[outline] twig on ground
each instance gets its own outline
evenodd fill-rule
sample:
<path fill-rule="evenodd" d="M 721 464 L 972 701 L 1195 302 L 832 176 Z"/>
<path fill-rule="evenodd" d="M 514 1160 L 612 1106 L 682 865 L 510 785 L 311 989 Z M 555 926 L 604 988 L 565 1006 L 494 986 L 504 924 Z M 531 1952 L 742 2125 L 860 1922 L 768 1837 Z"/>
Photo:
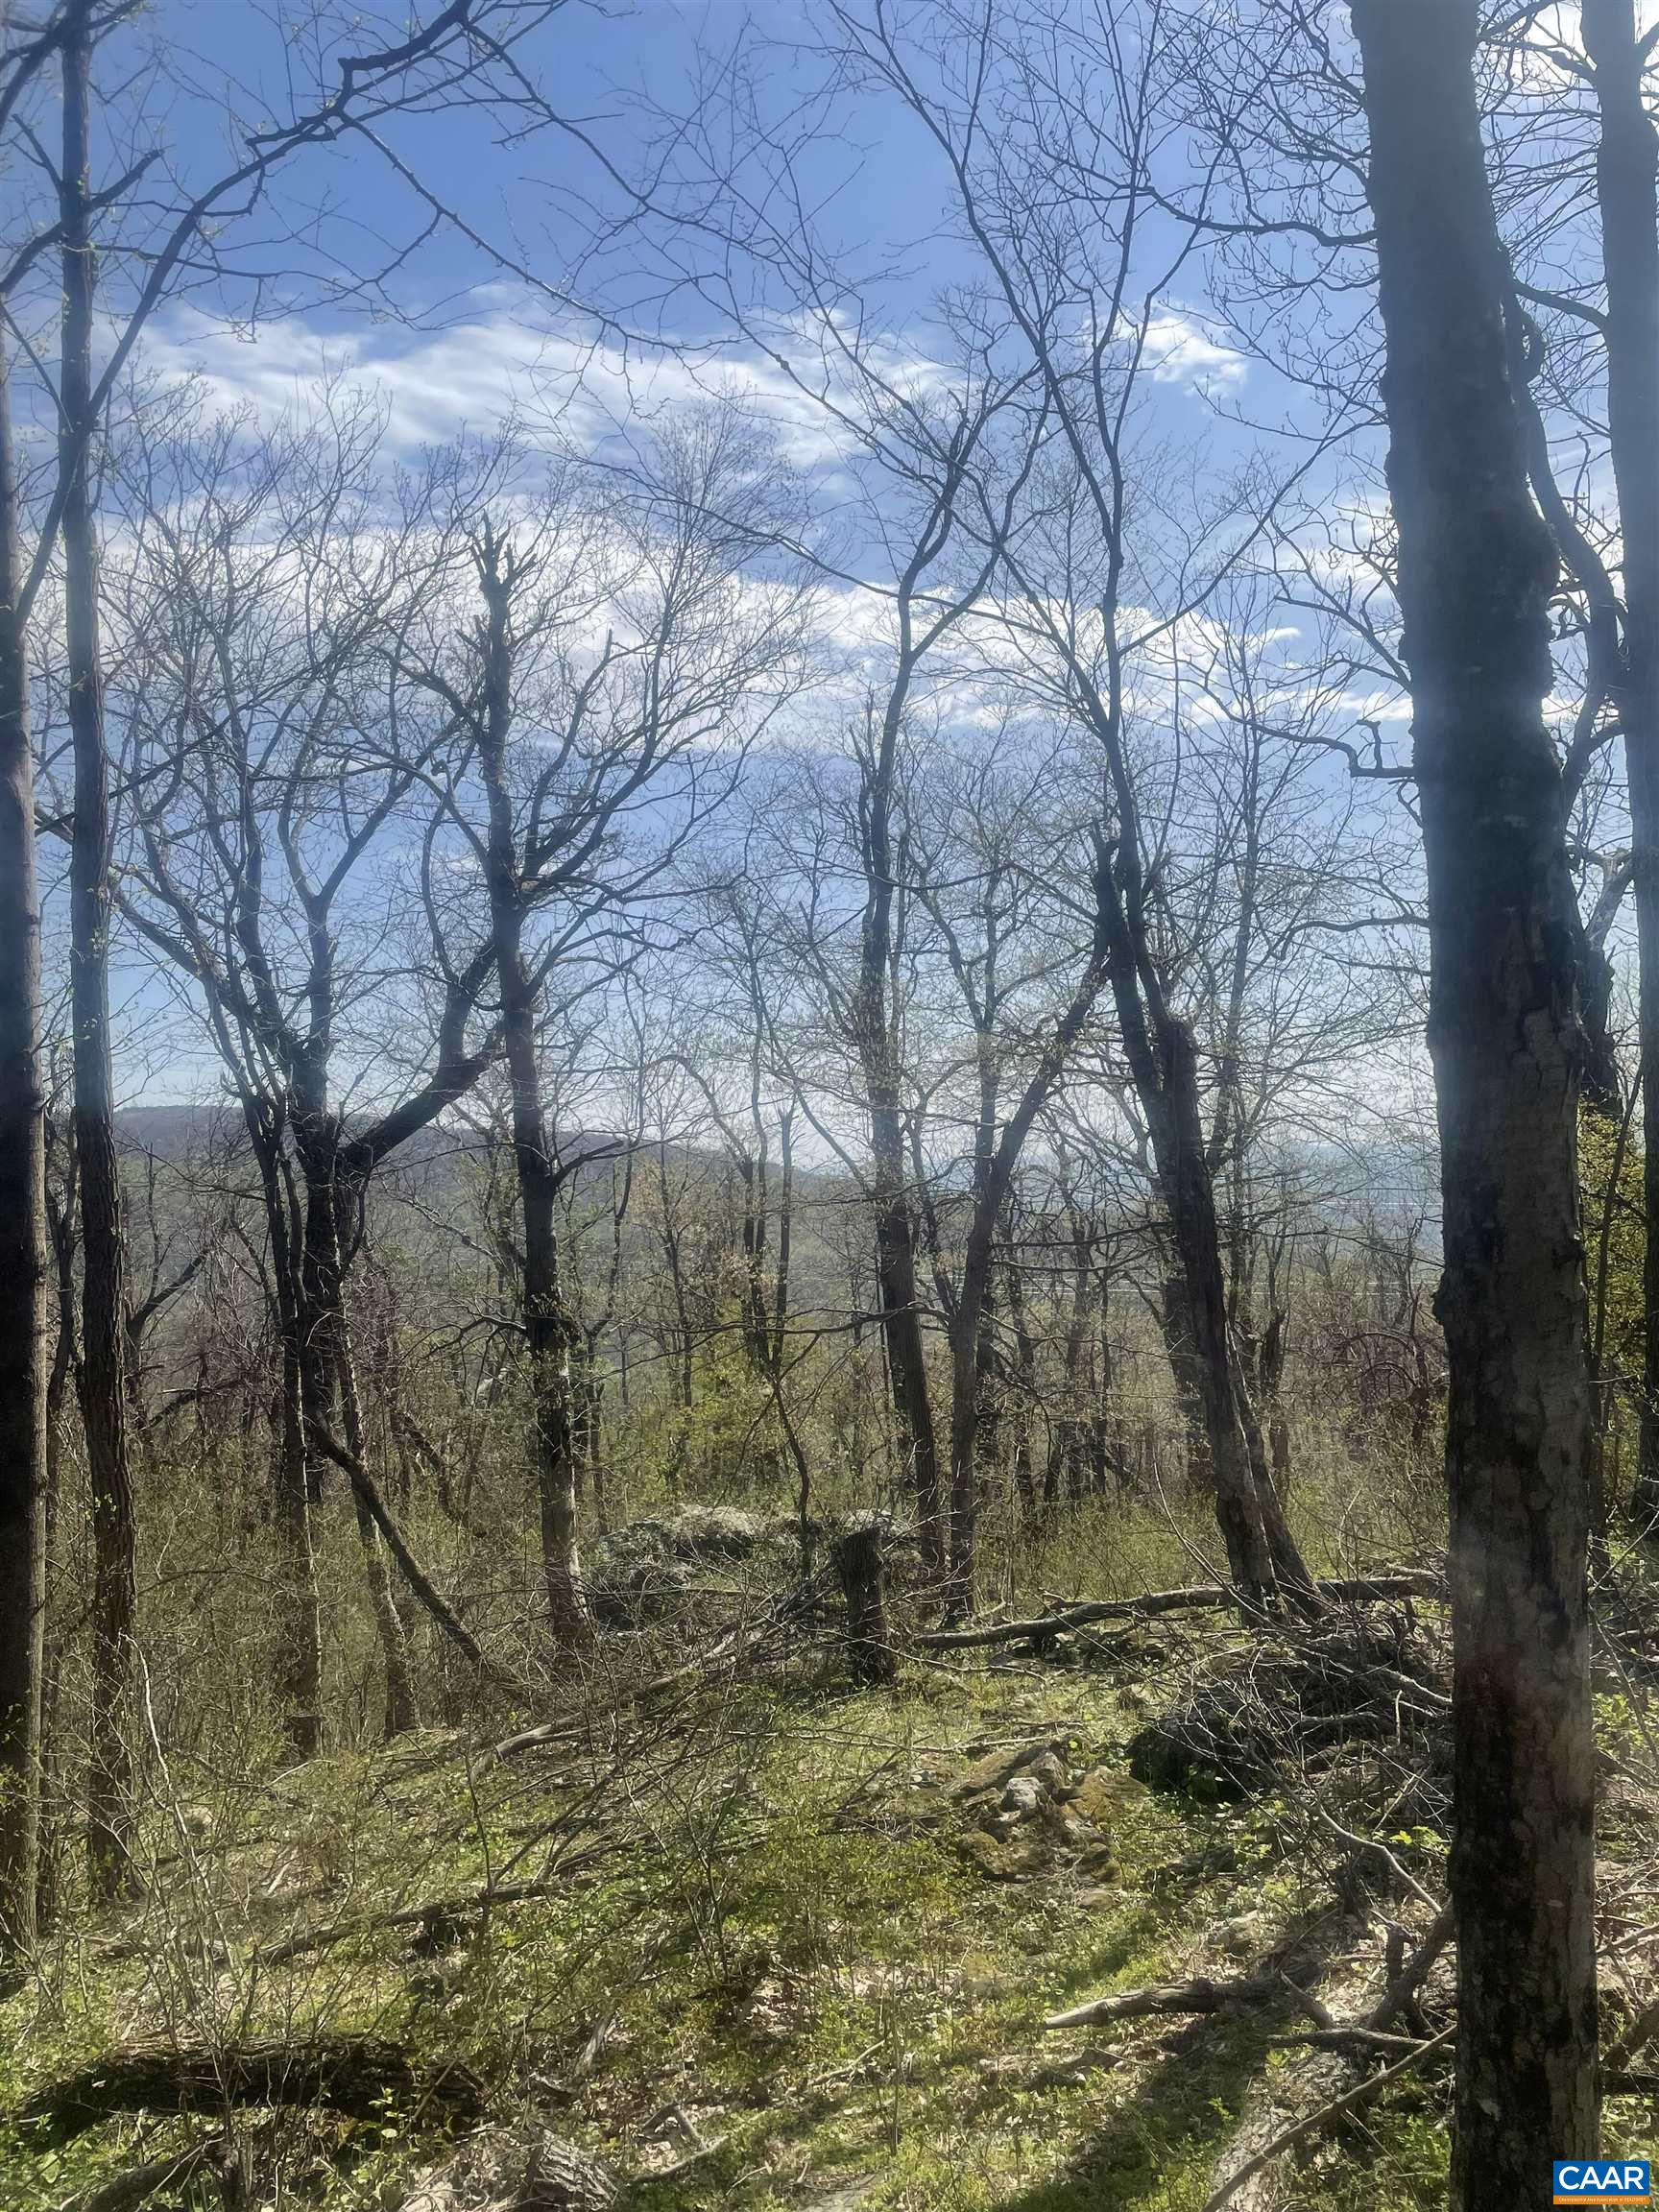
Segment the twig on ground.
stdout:
<path fill-rule="evenodd" d="M 1206 2200 L 1201 2212 L 1219 2212 L 1243 2184 L 1287 2149 L 1344 2113 L 1358 2107 L 1450 2040 L 1456 2031 L 1451 2027 L 1417 2044 L 1398 2061 L 1278 2132 L 1262 2150 L 1244 2162 L 1232 2176 Z"/>

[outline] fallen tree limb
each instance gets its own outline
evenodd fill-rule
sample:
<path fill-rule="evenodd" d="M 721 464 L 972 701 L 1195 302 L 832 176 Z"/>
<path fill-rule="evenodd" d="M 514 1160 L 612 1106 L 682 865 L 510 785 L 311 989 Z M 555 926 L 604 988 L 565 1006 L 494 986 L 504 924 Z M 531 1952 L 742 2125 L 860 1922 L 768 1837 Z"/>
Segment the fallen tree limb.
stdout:
<path fill-rule="evenodd" d="M 707 1650 L 658 1676 L 616 1693 L 613 1713 L 640 1706 L 653 1697 L 710 1676 L 717 1668 L 737 1666 L 780 1628 L 792 1624 L 815 1600 L 814 1585 L 803 1584 L 771 1599 L 754 1618 L 740 1623 Z M 555 1720 L 516 1731 L 493 1745 L 493 1757 L 505 1760 L 559 1743 L 585 1730 L 586 1719 L 579 1711 Z"/>
<path fill-rule="evenodd" d="M 157 2043 L 114 2048 L 76 2073 L 36 2089 L 16 2111 L 17 2124 L 49 2145 L 63 2145 L 115 2115 L 139 2111 L 218 2113 L 236 2105 L 321 2106 L 362 2120 L 383 2111 L 388 2100 L 410 2105 L 437 2104 L 459 2119 L 476 2118 L 484 2108 L 487 2091 L 479 2077 L 459 2060 L 419 2070 L 404 2047 L 374 2035 L 349 2035 L 306 2043 L 276 2040 L 214 2050 Z"/>
<path fill-rule="evenodd" d="M 1365 2103 L 1393 2080 L 1420 2063 L 1425 2056 L 1449 2042 L 1456 2031 L 1449 2028 L 1419 2043 L 1398 2061 L 1278 2132 L 1206 2200 L 1201 2212 L 1218 2212 L 1248 2180 L 1297 2141 L 1319 2130 L 1333 2120 Z"/>
<path fill-rule="evenodd" d="M 1116 1619 L 1152 1618 L 1182 1611 L 1206 1610 L 1240 1604 L 1241 1595 L 1230 1585 L 1208 1584 L 1149 1593 L 1137 1598 L 1093 1601 L 1057 1609 L 1041 1617 L 969 1629 L 937 1630 L 924 1633 L 913 1640 L 920 1647 L 932 1650 L 976 1648 L 1016 1642 L 1042 1642 L 1094 1623 Z M 1313 1585 L 1316 1598 L 1329 1603 L 1360 1602 L 1435 1594 L 1441 1587 L 1439 1578 L 1426 1571 L 1405 1571 L 1396 1575 L 1321 1581 Z"/>
<path fill-rule="evenodd" d="M 156 2158 L 129 2169 L 67 2201 L 62 2212 L 133 2212 L 163 2189 L 178 2188 L 195 2176 L 204 2167 L 215 2162 L 225 2150 L 223 2137 L 215 2135 L 191 2145 L 185 2151 Z"/>
<path fill-rule="evenodd" d="M 1310 2047 L 1378 2054 L 1401 2054 L 1418 2049 L 1426 2038 L 1421 2035 L 1374 2032 L 1361 2025 L 1333 2022 L 1321 2028 L 1286 2034 L 1274 2040 L 1286 2046 Z"/>
<path fill-rule="evenodd" d="M 1160 2014 L 1210 2014 L 1237 2005 L 1262 2002 L 1286 1996 L 1286 1975 L 1280 1970 L 1218 1980 L 1205 1977 L 1115 1993 L 1045 2018 L 1045 2030 L 1061 2030 L 1102 2022 Z"/>
<path fill-rule="evenodd" d="M 1636 2014 L 1608 2051 L 1606 2064 L 1612 2068 L 1623 2066 L 1659 2033 L 1659 1998 L 1655 1998 Z"/>
<path fill-rule="evenodd" d="M 1455 1909 L 1450 1900 L 1442 1907 L 1415 1952 L 1358 2026 L 1375 2033 L 1386 2030 L 1397 2017 L 1412 2006 L 1431 1969 L 1452 1937 L 1455 1926 Z"/>
<path fill-rule="evenodd" d="M 555 1875 L 538 1881 L 502 1885 L 426 1900 L 418 1905 L 346 1918 L 296 1933 L 265 1947 L 255 1955 L 260 1965 L 279 1964 L 353 1938 L 408 1928 L 436 1931 L 448 1924 L 461 1925 L 501 1908 L 543 1900 L 563 1893 L 571 1876 L 605 1854 L 603 1847 L 561 1860 Z"/>
<path fill-rule="evenodd" d="M 365 1465 L 320 1422 L 311 1423 L 310 1434 L 321 1452 L 346 1474 L 352 1487 L 374 1523 L 413 1592 L 438 1626 L 478 1670 L 499 1676 L 500 1671 L 493 1667 L 471 1633 L 465 1627 L 414 1556 Z"/>

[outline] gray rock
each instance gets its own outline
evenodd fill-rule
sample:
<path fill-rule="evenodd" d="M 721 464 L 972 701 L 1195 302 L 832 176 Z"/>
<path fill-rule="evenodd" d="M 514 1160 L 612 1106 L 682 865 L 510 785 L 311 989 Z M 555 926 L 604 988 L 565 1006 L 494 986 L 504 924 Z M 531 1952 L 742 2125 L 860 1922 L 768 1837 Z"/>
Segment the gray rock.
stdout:
<path fill-rule="evenodd" d="M 400 2212 L 610 2212 L 619 2200 L 618 2179 L 603 2162 L 536 2125 L 489 2127 L 472 2135 L 449 2164 L 421 2176 Z"/>
<path fill-rule="evenodd" d="M 818 2194 L 798 2200 L 797 2212 L 857 2212 L 857 2208 L 864 2204 L 875 2189 L 877 2176 L 856 2176 L 832 2188 L 826 2194 Z"/>
<path fill-rule="evenodd" d="M 666 1534 L 674 1555 L 687 1561 L 746 1558 L 762 1543 L 768 1530 L 758 1516 L 727 1506 L 686 1506 L 669 1523 Z"/>
<path fill-rule="evenodd" d="M 1256 1958 L 1267 1948 L 1270 1938 L 1271 1925 L 1266 1914 L 1261 1911 L 1248 1911 L 1219 1924 L 1214 1931 L 1213 1939 L 1216 1948 L 1229 1959 L 1242 1961 Z"/>

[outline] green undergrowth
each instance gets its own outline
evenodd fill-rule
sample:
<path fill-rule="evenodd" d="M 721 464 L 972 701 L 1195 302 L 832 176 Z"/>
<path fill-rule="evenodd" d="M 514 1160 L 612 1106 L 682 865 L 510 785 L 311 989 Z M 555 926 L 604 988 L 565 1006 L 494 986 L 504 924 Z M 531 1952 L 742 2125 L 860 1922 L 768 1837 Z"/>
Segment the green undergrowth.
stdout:
<path fill-rule="evenodd" d="M 833 2204 L 1019 2212 L 1197 2212 L 1244 2102 L 1292 2018 L 1281 2009 L 1045 2034 L 1044 2014 L 1104 1991 L 1227 1965 L 1208 1949 L 1210 1932 L 1247 1911 L 1275 1931 L 1315 1902 L 1286 1855 L 1276 1805 L 1219 1809 L 1147 1791 L 1128 1778 L 1122 1753 L 1147 1695 L 1097 1671 L 916 1671 L 892 1696 L 795 1680 L 708 1695 L 667 1721 L 618 1726 L 598 1712 L 559 1745 L 504 1763 L 430 1734 L 373 1757 L 334 1758 L 256 1785 L 228 1777 L 179 1803 L 146 1839 L 146 1897 L 124 1916 L 60 1935 L 36 1980 L 7 2003 L 0 2093 L 7 2106 L 116 2041 L 389 2036 L 430 2074 L 459 2059 L 482 2077 L 495 2114 L 534 2111 L 628 2174 L 638 2212 Z M 415 2171 L 444 2155 L 440 2116 L 389 2103 L 382 2117 L 346 2122 L 300 2112 L 240 2116 L 255 2162 L 283 2172 L 286 2204 L 396 2206 Z M 1041 1738 L 1091 1785 L 1092 1843 L 1011 1872 L 989 1864 L 957 1785 L 1006 1750 Z M 1407 2093 L 1355 2142 L 1326 2148 L 1321 2200 L 1338 2206 L 1427 2206 L 1444 2183 L 1443 2116 L 1439 2089 Z M 12 2126 L 0 2139 L 0 2203 L 36 2212 L 181 2139 L 179 2122 L 115 2120 L 53 2152 Z M 468 1911 L 468 1898 L 527 1885 L 548 1893 Z"/>
<path fill-rule="evenodd" d="M 594 1697 L 548 1745 L 507 1760 L 452 1730 L 264 1775 L 177 1769 L 138 1854 L 144 1895 L 120 1912 L 62 1927 L 0 2015 L 0 2206 L 53 2212 L 127 2168 L 181 2145 L 204 2122 L 117 2118 L 56 2149 L 16 2123 L 20 2101 L 118 2043 L 180 2042 L 210 2049 L 374 2035 L 407 2053 L 422 2084 L 460 2064 L 480 2080 L 491 2118 L 532 2116 L 611 2161 L 637 2212 L 1200 2212 L 1240 2123 L 1297 2054 L 1294 2000 L 1194 2018 L 1166 2015 L 1047 2033 L 1044 2016 L 1118 1988 L 1238 1969 L 1288 1933 L 1331 1922 L 1331 1852 L 1308 1844 L 1326 1779 L 1227 1805 L 1143 1786 L 1129 1774 L 1129 1740 L 1200 1647 L 1135 1629 L 1070 1664 L 910 1668 L 895 1693 L 855 1692 L 797 1665 L 767 1680 L 697 1691 L 670 1710 Z M 390 2212 L 454 2138 L 437 2103 L 399 2093 L 370 2116 L 242 2109 L 228 2122 L 255 2175 L 281 2176 L 281 2205 Z M 1448 2091 L 1444 2072 L 1413 2081 L 1308 2147 L 1265 2201 L 1352 2212 L 1423 2212 L 1445 2201 Z M 992 1836 L 997 1773 L 1020 1753 L 1059 1760 L 1081 1828 Z M 1390 1843 L 1435 1887 L 1443 1881 L 1443 1838 L 1405 1824 Z M 1609 1691 L 1598 1711 L 1608 1756 L 1633 1755 L 1644 1722 Z M 204 2176 L 156 2204 L 219 2212 L 219 2186 Z M 1647 2116 L 1614 2102 L 1605 2139 L 1636 2143 Z M 1609 1863 L 1637 1853 L 1637 1824 L 1609 1819 Z"/>

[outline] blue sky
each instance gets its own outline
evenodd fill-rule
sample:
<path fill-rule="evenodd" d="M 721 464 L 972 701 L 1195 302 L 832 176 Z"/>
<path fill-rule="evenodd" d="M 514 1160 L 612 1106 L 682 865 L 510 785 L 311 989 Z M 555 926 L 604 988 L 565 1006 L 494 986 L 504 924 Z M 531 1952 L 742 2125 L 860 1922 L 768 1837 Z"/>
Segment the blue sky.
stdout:
<path fill-rule="evenodd" d="M 600 162 L 571 135 L 544 127 L 511 147 L 497 144 L 500 117 L 477 110 L 399 119 L 387 130 L 388 141 L 470 231 L 441 224 L 390 286 L 398 309 L 428 329 L 472 325 L 515 297 L 519 314 L 552 313 L 552 298 L 536 301 L 536 283 L 562 292 L 591 214 L 622 205 Z M 646 144 L 649 108 L 683 112 L 693 104 L 698 57 L 727 53 L 735 39 L 777 49 L 767 66 L 787 81 L 789 44 L 805 31 L 807 16 L 792 0 L 717 0 L 697 7 L 661 0 L 603 7 L 568 0 L 521 50 L 550 105 L 622 170 L 633 172 Z M 143 19 L 192 88 L 160 101 L 181 171 L 194 182 L 217 173 L 235 140 L 227 110 L 284 112 L 292 99 L 280 29 L 266 12 L 238 0 L 161 0 Z M 878 262 L 926 235 L 938 190 L 917 136 L 873 116 L 859 139 L 796 144 L 839 237 Z M 387 241 L 407 241 L 425 222 L 419 196 L 369 147 L 353 139 L 299 156 L 277 182 L 275 204 L 290 223 L 326 204 L 331 263 L 368 267 Z M 311 306 L 312 321 L 361 336 L 360 314 Z M 267 267 L 281 261 L 268 223 L 256 222 Z M 376 347 L 385 355 L 399 350 L 399 333 L 381 325 Z M 532 281 L 479 250 L 483 239 Z M 681 325 L 693 319 L 689 302 L 680 301 Z"/>
<path fill-rule="evenodd" d="M 269 415 L 299 405 L 330 367 L 373 388 L 389 411 L 394 443 L 406 451 L 489 427 L 510 404 L 541 388 L 614 419 L 637 401 L 670 404 L 697 396 L 698 376 L 647 344 L 624 356 L 612 339 L 593 354 L 591 318 L 559 303 L 595 208 L 603 215 L 621 204 L 593 154 L 556 127 L 500 146 L 498 114 L 475 110 L 398 119 L 387 132 L 391 144 L 462 226 L 439 225 L 390 282 L 391 315 L 327 298 L 333 279 L 404 245 L 427 221 L 419 194 L 370 148 L 356 141 L 301 154 L 283 172 L 267 206 L 226 236 L 240 269 L 301 272 L 266 296 L 256 326 L 227 314 L 227 299 L 205 292 L 167 309 L 146 337 L 147 363 L 167 375 L 204 374 L 225 403 L 251 402 Z M 788 0 L 752 6 L 730 0 L 693 7 L 657 0 L 603 10 L 571 0 L 540 32 L 524 58 L 554 107 L 626 173 L 636 169 L 661 112 L 692 108 L 699 71 L 741 38 L 765 53 L 767 113 L 805 180 L 824 231 L 862 276 L 861 294 L 897 352 L 926 348 L 938 291 L 969 269 L 968 252 L 947 233 L 943 167 L 916 123 L 886 99 L 840 103 L 828 129 L 818 107 L 805 126 L 794 103 L 815 78 L 807 12 Z M 221 172 L 238 149 L 228 114 L 290 111 L 283 45 L 272 14 L 237 0 L 156 0 L 141 26 L 164 49 L 165 132 L 177 172 L 192 190 Z M 1202 274 L 1194 265 L 1190 284 L 1168 302 L 1151 403 L 1154 430 L 1178 460 L 1205 442 L 1222 464 L 1249 443 L 1210 402 L 1235 399 L 1271 420 L 1282 403 L 1269 372 L 1228 351 L 1203 319 Z M 707 308 L 683 293 L 664 310 L 633 272 L 653 265 L 655 247 L 579 274 L 580 294 L 649 331 L 714 338 Z M 825 420 L 738 345 L 723 357 L 780 426 L 785 459 L 808 472 L 832 477 L 840 464 Z M 845 593 L 826 614 L 827 628 L 851 655 L 870 648 L 884 619 L 878 593 Z M 869 537 L 847 555 L 872 584 L 887 580 Z M 297 254 L 286 241 L 322 212 L 321 253 Z M 393 35 L 384 17 L 355 42 L 359 51 Z M 110 266 L 108 293 L 119 299 L 119 269 Z"/>
<path fill-rule="evenodd" d="M 597 264 L 581 258 L 590 235 L 624 205 L 622 191 L 575 133 L 545 126 L 500 145 L 500 114 L 476 110 L 396 119 L 386 140 L 459 223 L 439 222 L 387 284 L 385 305 L 327 298 L 346 274 L 376 266 L 429 227 L 429 207 L 394 167 L 359 139 L 301 153 L 279 175 L 267 206 L 229 233 L 242 267 L 278 274 L 256 330 L 228 321 L 222 297 L 172 307 L 146 350 L 171 373 L 201 368 L 230 401 L 244 392 L 274 408 L 329 364 L 376 383 L 394 411 L 394 434 L 409 445 L 476 428 L 540 374 L 566 393 L 594 331 L 591 318 L 560 305 L 567 291 L 612 310 L 635 336 L 723 337 L 704 303 L 683 289 L 661 298 L 658 248 L 629 243 Z M 918 126 L 888 101 L 845 102 L 803 119 L 794 102 L 817 81 L 808 12 L 793 0 L 643 0 L 605 7 L 570 0 L 535 33 L 522 57 L 553 108 L 623 173 L 636 174 L 663 114 L 694 111 L 698 76 L 738 44 L 760 60 L 771 119 L 805 180 L 819 227 L 860 279 L 861 296 L 902 343 L 922 345 L 939 288 L 968 273 L 971 258 L 948 231 L 944 172 Z M 289 112 L 293 103 L 287 52 L 273 14 L 239 0 L 160 0 L 141 20 L 179 87 L 156 99 L 180 173 L 193 188 L 221 172 L 237 142 L 231 112 Z M 1193 388 L 1234 396 L 1244 370 L 1196 320 L 1202 302 L 1183 298 L 1165 340 L 1175 430 L 1214 438 L 1217 427 Z M 644 386 L 619 389 L 622 354 L 613 342 L 593 368 L 592 394 L 614 411 L 644 397 Z M 287 241 L 322 216 L 314 244 L 300 254 Z M 630 349 L 629 367 L 648 379 L 651 349 Z M 658 374 L 659 394 L 672 400 L 680 387 Z"/>

